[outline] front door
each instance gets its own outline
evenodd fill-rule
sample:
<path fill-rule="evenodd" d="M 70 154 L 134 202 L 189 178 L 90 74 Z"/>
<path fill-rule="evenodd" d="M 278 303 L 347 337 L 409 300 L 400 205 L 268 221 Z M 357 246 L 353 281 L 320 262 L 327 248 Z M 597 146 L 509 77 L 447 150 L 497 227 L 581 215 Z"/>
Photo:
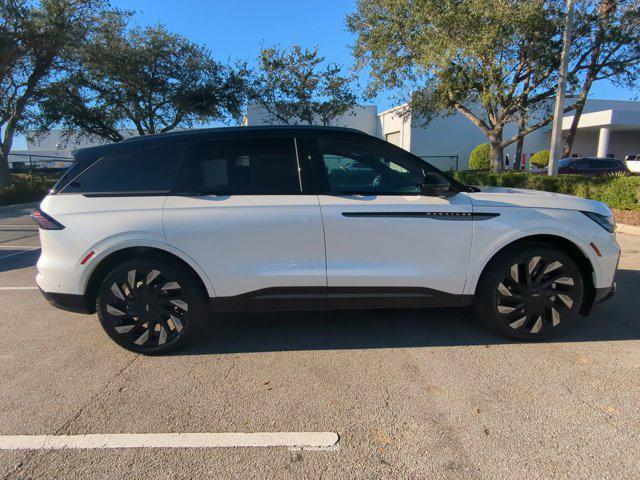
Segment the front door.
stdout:
<path fill-rule="evenodd" d="M 430 182 L 448 182 L 444 176 L 422 161 L 380 142 L 326 137 L 308 139 L 315 174 L 321 190 L 319 196 L 325 230 L 328 294 L 334 304 L 353 304 L 354 298 L 362 298 L 362 304 L 391 306 L 395 303 L 421 305 L 454 305 L 458 303 L 466 282 L 472 236 L 472 204 L 464 192 L 440 197 L 422 195 L 421 187 L 427 175 Z"/>

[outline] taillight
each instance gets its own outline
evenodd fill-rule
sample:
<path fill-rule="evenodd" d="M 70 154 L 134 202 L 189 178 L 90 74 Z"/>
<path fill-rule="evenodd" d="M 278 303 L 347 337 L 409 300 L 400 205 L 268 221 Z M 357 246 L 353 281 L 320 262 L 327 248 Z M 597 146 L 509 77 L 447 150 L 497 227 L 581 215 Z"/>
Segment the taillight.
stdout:
<path fill-rule="evenodd" d="M 31 217 L 39 227 L 44 230 L 61 230 L 65 228 L 64 226 L 50 216 L 45 213 L 39 209 L 37 209 L 32 212 Z"/>

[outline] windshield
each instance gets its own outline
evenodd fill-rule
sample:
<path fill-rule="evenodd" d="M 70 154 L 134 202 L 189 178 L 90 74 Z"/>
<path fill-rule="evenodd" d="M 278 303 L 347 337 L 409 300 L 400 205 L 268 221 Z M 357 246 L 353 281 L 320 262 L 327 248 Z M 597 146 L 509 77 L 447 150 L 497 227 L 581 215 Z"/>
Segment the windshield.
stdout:
<path fill-rule="evenodd" d="M 564 168 L 569 167 L 570 165 L 574 163 L 575 159 L 571 158 L 564 158 L 559 161 L 559 167 Z"/>

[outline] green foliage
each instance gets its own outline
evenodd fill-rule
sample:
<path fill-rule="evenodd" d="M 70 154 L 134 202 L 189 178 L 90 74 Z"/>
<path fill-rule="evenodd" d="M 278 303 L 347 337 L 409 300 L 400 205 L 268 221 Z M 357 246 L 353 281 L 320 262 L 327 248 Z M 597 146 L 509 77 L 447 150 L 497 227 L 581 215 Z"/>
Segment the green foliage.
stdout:
<path fill-rule="evenodd" d="M 496 173 L 473 171 L 462 171 L 453 173 L 456 179 L 465 184 L 481 186 L 494 186 L 540 190 L 573 195 L 605 202 L 612 208 L 627 210 L 635 210 L 640 211 L 640 176 L 628 176 L 618 175 L 598 176 L 563 175 L 551 176 L 538 174 L 518 173 Z"/>
<path fill-rule="evenodd" d="M 319 55 L 317 47 L 310 50 L 294 44 L 289 50 L 282 50 L 276 47 L 263 48 L 258 59 L 258 70 L 252 77 L 250 99 L 257 103 L 266 113 L 267 121 L 283 124 L 314 124 L 331 125 L 333 120 L 346 113 L 356 105 L 357 98 L 351 87 L 353 77 L 341 75 L 342 68 L 335 63 L 325 63 L 325 58 Z"/>
<path fill-rule="evenodd" d="M 387 89 L 403 90 L 412 94 L 407 100 L 416 117 L 428 121 L 437 116 L 460 113 L 482 131 L 494 149 L 492 169 L 498 171 L 503 148 L 550 121 L 551 117 L 546 110 L 547 100 L 554 95 L 560 54 L 563 13 L 546 0 L 357 0 L 356 12 L 347 17 L 347 27 L 357 36 L 353 51 L 359 67 L 371 69 L 369 88 L 371 95 Z M 505 126 L 525 113 L 537 122 L 527 125 L 509 138 L 502 138 Z"/>
<path fill-rule="evenodd" d="M 180 35 L 169 32 L 163 25 L 129 28 L 127 15 L 113 14 L 104 17 L 81 47 L 75 62 L 67 70 L 67 75 L 50 85 L 43 95 L 40 130 L 46 130 L 52 125 L 62 125 L 68 134 L 80 132 L 86 136 L 114 141 L 122 140 L 122 129 L 132 129 L 141 135 L 167 132 L 179 127 L 189 127 L 194 124 L 241 118 L 246 92 L 246 83 L 244 66 L 236 70 L 215 61 L 207 49 Z"/>
<path fill-rule="evenodd" d="M 25 174 L 12 174 L 13 184 L 8 187 L 0 187 L 0 206 L 10 205 L 22 203 L 27 203 L 39 201 L 45 196 L 55 183 L 56 179 L 47 177 L 35 176 L 32 180 L 29 175 Z"/>
<path fill-rule="evenodd" d="M 489 170 L 491 166 L 491 146 L 487 143 L 483 143 L 474 148 L 470 155 L 469 160 L 469 168 L 472 170 Z"/>
<path fill-rule="evenodd" d="M 541 168 L 547 167 L 549 163 L 550 153 L 548 150 L 542 150 L 531 156 L 530 163 L 535 165 Z"/>
<path fill-rule="evenodd" d="M 62 76 L 70 60 L 74 56 L 77 45 L 81 44 L 96 21 L 97 17 L 108 10 L 108 0 L 0 0 L 0 131 L 2 135 L 0 142 L 0 186 L 9 186 L 12 182 L 8 165 L 8 155 L 11 149 L 15 133 L 24 131 L 34 119 L 38 119 L 37 105 L 43 90 L 52 80 Z"/>

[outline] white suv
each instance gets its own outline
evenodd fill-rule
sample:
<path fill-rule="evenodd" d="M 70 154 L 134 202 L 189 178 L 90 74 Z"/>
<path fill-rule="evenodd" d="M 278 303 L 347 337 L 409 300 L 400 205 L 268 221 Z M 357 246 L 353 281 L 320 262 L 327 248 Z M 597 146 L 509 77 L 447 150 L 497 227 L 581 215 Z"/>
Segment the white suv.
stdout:
<path fill-rule="evenodd" d="M 580 313 L 587 314 L 595 303 L 612 294 L 619 253 L 611 211 L 600 202 L 557 194 L 501 188 L 479 188 L 462 185 L 415 156 L 381 140 L 351 129 L 312 127 L 245 127 L 187 131 L 129 139 L 118 143 L 75 151 L 75 163 L 32 215 L 40 227 L 42 251 L 38 264 L 37 282 L 46 298 L 61 308 L 88 313 L 97 312 L 106 333 L 123 348 L 148 354 L 166 352 L 190 339 L 211 311 L 427 307 L 476 305 L 482 316 L 497 330 L 514 339 L 535 341 L 562 330 Z"/>

